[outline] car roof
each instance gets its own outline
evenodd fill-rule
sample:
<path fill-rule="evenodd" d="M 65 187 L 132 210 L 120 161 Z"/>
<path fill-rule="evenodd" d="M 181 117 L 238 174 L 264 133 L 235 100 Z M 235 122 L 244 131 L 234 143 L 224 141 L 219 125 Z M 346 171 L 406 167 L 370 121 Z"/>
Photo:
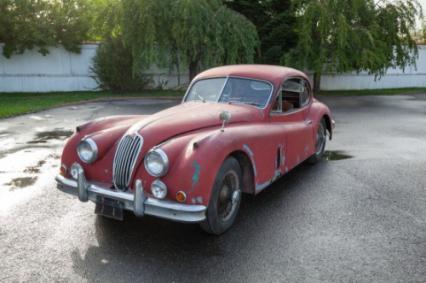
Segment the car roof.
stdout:
<path fill-rule="evenodd" d="M 268 65 L 261 65 L 254 64 L 250 65 L 231 65 L 212 68 L 205 71 L 197 75 L 194 80 L 216 77 L 224 77 L 229 76 L 242 77 L 263 80 L 272 82 L 276 86 L 281 84 L 284 78 L 293 77 L 302 77 L 309 81 L 309 78 L 302 72 L 292 68 L 280 66 Z"/>

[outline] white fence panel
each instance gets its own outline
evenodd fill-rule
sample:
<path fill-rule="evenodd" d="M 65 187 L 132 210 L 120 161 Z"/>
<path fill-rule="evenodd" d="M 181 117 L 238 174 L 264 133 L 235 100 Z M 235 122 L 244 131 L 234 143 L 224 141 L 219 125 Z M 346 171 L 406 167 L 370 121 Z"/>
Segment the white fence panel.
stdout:
<path fill-rule="evenodd" d="M 96 51 L 97 45 L 88 45 L 82 45 L 81 54 L 71 53 L 62 48 L 49 48 L 49 53 L 45 56 L 39 53 L 36 49 L 27 51 L 21 55 L 15 55 L 8 59 L 0 54 L 0 92 L 38 92 L 61 91 L 87 91 L 96 90 L 98 86 L 91 71 L 92 59 Z M 0 47 L 1 52 L 2 46 Z"/>
<path fill-rule="evenodd" d="M 62 48 L 49 48 L 50 53 L 44 56 L 34 50 L 27 51 L 21 55 L 15 55 L 8 59 L 0 54 L 0 92 L 37 92 L 60 91 L 93 91 L 98 90 L 98 86 L 91 71 L 92 59 L 96 52 L 97 44 L 84 44 L 80 54 L 71 53 Z M 373 76 L 366 73 L 351 73 L 335 75 L 331 74 L 322 75 L 321 90 L 343 90 L 418 87 L 426 87 L 426 46 L 419 46 L 419 57 L 417 61 L 417 68 L 409 67 L 404 72 L 400 69 L 390 69 L 385 76 L 375 80 Z M 161 86 L 167 88 L 174 88 L 178 86 L 178 76 L 175 72 L 171 73 L 167 70 L 153 67 L 148 73 L 152 76 L 153 82 L 152 87 Z M 180 84 L 188 84 L 188 74 L 185 72 L 180 75 Z M 0 44 L 0 52 L 2 47 Z"/>
<path fill-rule="evenodd" d="M 396 88 L 426 87 L 426 46 L 419 46 L 419 56 L 416 63 L 416 68 L 412 67 L 405 68 L 405 72 L 401 69 L 389 69 L 384 77 L 375 79 L 374 75 L 368 75 L 368 73 L 358 73 L 360 74 L 353 73 L 341 74 L 337 75 L 329 74 L 323 75 L 321 81 L 321 90 L 346 90 L 369 89 Z"/>

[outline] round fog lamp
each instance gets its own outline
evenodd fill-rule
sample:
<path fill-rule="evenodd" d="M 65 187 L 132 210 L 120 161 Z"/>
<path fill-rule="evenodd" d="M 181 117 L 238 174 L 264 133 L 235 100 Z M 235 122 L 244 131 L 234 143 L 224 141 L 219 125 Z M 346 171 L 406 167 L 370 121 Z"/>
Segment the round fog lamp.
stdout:
<path fill-rule="evenodd" d="M 167 187 L 163 182 L 159 180 L 155 180 L 151 185 L 151 191 L 155 198 L 159 199 L 163 199 L 166 197 L 167 193 Z"/>

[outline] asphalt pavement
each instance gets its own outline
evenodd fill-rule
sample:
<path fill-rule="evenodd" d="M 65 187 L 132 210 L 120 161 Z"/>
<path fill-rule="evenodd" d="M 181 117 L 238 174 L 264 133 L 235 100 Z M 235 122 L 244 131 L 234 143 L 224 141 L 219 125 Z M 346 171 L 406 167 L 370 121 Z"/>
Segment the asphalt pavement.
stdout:
<path fill-rule="evenodd" d="M 0 120 L 0 282 L 47 282 L 51 281 L 148 282 L 426 282 L 426 95 L 349 97 L 325 97 L 321 98 L 333 111 L 336 124 L 334 139 L 327 144 L 328 156 L 322 162 L 314 166 L 302 164 L 257 196 L 245 196 L 236 223 L 230 231 L 220 237 L 204 234 L 197 225 L 175 223 L 150 217 L 137 218 L 128 213 L 123 223 L 96 217 L 92 203 L 81 203 L 76 199 L 57 191 L 54 178 L 59 169 L 59 159 L 64 141 L 80 123 L 99 117 L 120 114 L 150 114 L 178 103 L 172 100 L 138 100 L 97 102 L 63 107 L 7 119 Z"/>

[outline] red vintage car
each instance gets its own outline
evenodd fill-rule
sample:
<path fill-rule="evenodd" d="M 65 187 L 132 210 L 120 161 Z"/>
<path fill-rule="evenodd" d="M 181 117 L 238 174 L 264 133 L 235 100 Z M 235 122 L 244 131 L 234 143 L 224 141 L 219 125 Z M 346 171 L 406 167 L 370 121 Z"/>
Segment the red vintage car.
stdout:
<path fill-rule="evenodd" d="M 229 229 L 234 222 L 241 202 L 241 193 L 258 194 L 281 176 L 306 160 L 311 163 L 319 162 L 324 153 L 327 136 L 331 139 L 334 125 L 329 108 L 314 98 L 308 77 L 303 73 L 294 69 L 276 66 L 258 65 L 236 65 L 210 69 L 198 75 L 191 83 L 181 104 L 149 116 L 113 116 L 93 121 L 77 127 L 76 132 L 66 143 L 61 160 L 61 170 L 56 180 L 61 191 L 75 195 L 83 202 L 90 200 L 96 203 L 96 214 L 123 220 L 123 210 L 133 211 L 136 216 L 150 215 L 175 221 L 197 223 L 209 233 L 220 234 Z"/>

